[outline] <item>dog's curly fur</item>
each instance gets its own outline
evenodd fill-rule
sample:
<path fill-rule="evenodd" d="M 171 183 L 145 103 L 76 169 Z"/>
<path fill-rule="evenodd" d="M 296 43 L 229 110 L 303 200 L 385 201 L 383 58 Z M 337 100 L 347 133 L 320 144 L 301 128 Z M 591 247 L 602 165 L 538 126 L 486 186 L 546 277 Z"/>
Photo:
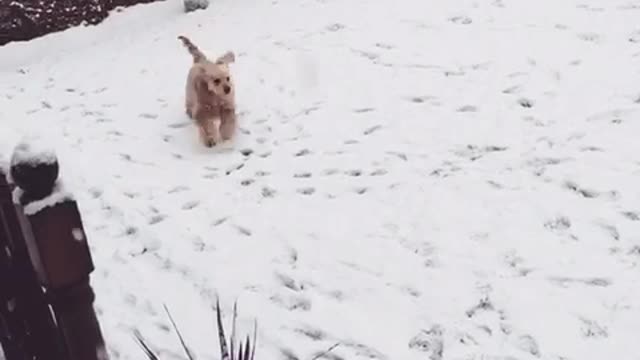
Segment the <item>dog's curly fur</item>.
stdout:
<path fill-rule="evenodd" d="M 235 62 L 235 54 L 229 50 L 215 61 L 209 60 L 204 53 L 185 36 L 178 36 L 193 58 L 193 63 L 189 71 L 186 84 L 185 107 L 187 115 L 195 121 L 199 129 L 201 139 L 207 147 L 213 147 L 218 143 L 232 138 L 236 128 L 235 91 L 228 64 Z"/>

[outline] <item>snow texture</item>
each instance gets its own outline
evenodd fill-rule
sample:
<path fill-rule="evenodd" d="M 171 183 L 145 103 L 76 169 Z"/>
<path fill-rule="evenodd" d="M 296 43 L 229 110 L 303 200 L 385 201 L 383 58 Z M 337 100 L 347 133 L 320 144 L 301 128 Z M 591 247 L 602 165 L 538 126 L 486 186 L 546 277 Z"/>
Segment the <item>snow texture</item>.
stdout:
<path fill-rule="evenodd" d="M 86 240 L 83 230 L 79 228 L 75 228 L 73 229 L 72 230 L 72 235 L 75 240 L 79 242 L 82 242 Z"/>
<path fill-rule="evenodd" d="M 31 202 L 24 206 L 23 210 L 26 215 L 34 215 L 46 208 L 68 201 L 74 200 L 73 194 L 66 189 L 62 181 L 58 180 L 55 185 L 51 194 L 43 199 Z M 18 188 L 14 189 L 13 199 L 14 203 L 19 203 L 22 190 Z"/>
<path fill-rule="evenodd" d="M 162 307 L 165 302 L 198 360 L 219 359 L 212 304 L 219 293 L 226 323 L 236 298 L 239 302 L 238 333 L 250 333 L 255 317 L 259 323 L 257 355 L 260 359 L 308 359 L 340 342 L 325 359 L 636 360 L 640 318 L 640 189 L 638 185 L 640 144 L 640 50 L 637 0 L 455 0 L 253 1 L 219 0 L 203 11 L 184 14 L 182 2 L 168 1 L 124 9 L 96 27 L 73 29 L 27 43 L 12 43 L 0 50 L 0 129 L 42 133 L 56 145 L 63 177 L 78 200 L 96 269 L 92 276 L 98 314 L 112 359 L 140 359 L 143 355 L 131 335 L 137 328 L 164 359 L 180 359 L 183 353 Z M 175 37 L 186 34 L 211 57 L 233 50 L 237 56 L 233 67 L 239 110 L 239 135 L 231 142 L 208 150 L 199 143 L 197 131 L 184 113 L 184 85 L 191 58 Z"/>
<path fill-rule="evenodd" d="M 3 124 L 0 130 L 0 170 L 9 178 L 9 174 L 11 155 L 15 146 L 16 138 L 16 134 L 12 132 L 10 127 Z M 0 108 L 0 119 L 4 120 L 2 116 L 2 111 Z"/>
<path fill-rule="evenodd" d="M 42 137 L 32 136 L 28 136 L 18 143 L 13 152 L 11 159 L 11 165 L 22 164 L 28 164 L 34 166 L 40 164 L 54 164 L 57 160 L 56 154 L 54 148 Z"/>
<path fill-rule="evenodd" d="M 75 200 L 73 194 L 67 190 L 62 181 L 58 179 L 50 195 L 42 199 L 30 203 L 23 207 L 23 212 L 27 215 L 34 215 L 39 212 L 48 207 L 50 207 L 63 202 Z M 12 192 L 12 200 L 14 204 L 21 204 L 20 200 L 24 192 L 21 188 L 15 187 Z M 80 229 L 74 229 L 73 235 L 79 242 L 82 238 L 79 239 L 75 236 L 84 236 L 81 230 L 79 234 L 74 231 Z"/>

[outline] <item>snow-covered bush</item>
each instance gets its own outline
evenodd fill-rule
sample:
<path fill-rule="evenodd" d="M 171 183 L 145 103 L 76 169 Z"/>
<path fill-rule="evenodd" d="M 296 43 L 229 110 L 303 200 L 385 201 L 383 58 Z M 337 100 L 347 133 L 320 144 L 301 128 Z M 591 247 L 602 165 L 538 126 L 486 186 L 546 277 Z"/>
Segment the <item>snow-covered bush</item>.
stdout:
<path fill-rule="evenodd" d="M 185 12 L 191 12 L 200 9 L 206 9 L 209 5 L 209 0 L 184 0 L 184 6 Z"/>

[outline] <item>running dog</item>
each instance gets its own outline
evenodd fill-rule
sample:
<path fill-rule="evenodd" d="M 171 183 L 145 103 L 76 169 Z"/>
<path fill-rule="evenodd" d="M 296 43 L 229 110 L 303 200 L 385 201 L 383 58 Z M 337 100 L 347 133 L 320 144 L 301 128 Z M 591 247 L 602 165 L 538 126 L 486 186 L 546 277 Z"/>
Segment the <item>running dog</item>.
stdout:
<path fill-rule="evenodd" d="M 221 142 L 232 138 L 236 128 L 235 93 L 232 78 L 230 73 L 229 64 L 235 62 L 235 55 L 230 50 L 214 61 L 209 60 L 205 54 L 185 36 L 178 36 L 193 58 L 193 62 L 188 74 L 186 85 L 185 104 L 186 115 L 193 119 L 198 127 L 201 139 L 205 146 L 212 147 Z"/>

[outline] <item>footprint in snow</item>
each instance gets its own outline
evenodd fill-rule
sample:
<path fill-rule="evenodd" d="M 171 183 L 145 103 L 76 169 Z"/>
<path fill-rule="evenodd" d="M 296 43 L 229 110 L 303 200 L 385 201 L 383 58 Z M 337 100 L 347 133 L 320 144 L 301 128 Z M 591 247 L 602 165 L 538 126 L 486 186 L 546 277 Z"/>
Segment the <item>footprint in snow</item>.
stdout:
<path fill-rule="evenodd" d="M 376 125 L 364 130 L 363 134 L 365 135 L 369 135 L 381 129 L 383 127 L 380 125 Z"/>
<path fill-rule="evenodd" d="M 247 228 L 242 226 L 236 225 L 235 227 L 237 231 L 241 234 L 245 236 L 251 236 L 252 234 L 251 230 Z"/>
<path fill-rule="evenodd" d="M 176 129 L 182 128 L 186 127 L 190 125 L 190 122 L 180 122 L 178 123 L 173 123 L 168 125 L 169 128 Z"/>
<path fill-rule="evenodd" d="M 373 176 L 382 176 L 387 174 L 388 172 L 387 170 L 383 169 L 378 169 L 373 171 L 368 175 Z"/>
<path fill-rule="evenodd" d="M 436 98 L 433 96 L 425 95 L 427 96 L 416 96 L 407 98 L 407 101 L 417 104 L 421 104 L 431 100 L 435 100 Z"/>
<path fill-rule="evenodd" d="M 163 221 L 167 218 L 166 215 L 158 214 L 156 215 L 154 215 L 149 219 L 148 224 L 151 225 L 157 224 Z"/>
<path fill-rule="evenodd" d="M 517 101 L 520 106 L 524 108 L 531 108 L 534 106 L 534 102 L 532 100 L 525 98 L 521 98 Z"/>
<path fill-rule="evenodd" d="M 306 188 L 301 188 L 296 191 L 299 193 L 305 195 L 311 195 L 315 193 L 315 188 L 311 187 L 304 187 Z"/>
<path fill-rule="evenodd" d="M 455 16 L 448 19 L 448 20 L 453 23 L 463 25 L 467 25 L 472 23 L 472 19 L 470 17 L 464 16 Z"/>
<path fill-rule="evenodd" d="M 583 336 L 589 338 L 606 338 L 609 336 L 608 331 L 606 327 L 602 326 L 595 321 L 583 318 L 579 318 L 582 324 L 581 329 Z"/>
<path fill-rule="evenodd" d="M 188 202 L 187 202 L 182 205 L 182 209 L 185 210 L 191 210 L 197 207 L 200 203 L 197 201 L 190 201 Z"/>
<path fill-rule="evenodd" d="M 516 94 L 522 91 L 522 87 L 518 85 L 514 85 L 503 90 L 502 93 L 507 94 Z"/>
<path fill-rule="evenodd" d="M 133 199 L 137 198 L 140 194 L 139 193 L 131 192 L 123 192 L 123 195 L 127 197 L 128 198 Z"/>
<path fill-rule="evenodd" d="M 476 106 L 472 105 L 465 105 L 457 109 L 458 112 L 477 112 L 478 110 L 478 108 Z"/>
<path fill-rule="evenodd" d="M 335 24 L 328 25 L 325 29 L 330 32 L 336 32 L 341 30 L 345 28 L 346 26 L 340 23 L 333 23 Z"/>
<path fill-rule="evenodd" d="M 298 173 L 294 174 L 294 178 L 311 178 L 312 176 L 312 174 L 308 172 L 300 172 L 302 173 Z"/>
<path fill-rule="evenodd" d="M 557 231 L 555 232 L 568 230 L 571 226 L 571 222 L 569 218 L 565 216 L 560 216 L 555 218 L 544 223 L 544 227 L 552 231 Z"/>
<path fill-rule="evenodd" d="M 311 310 L 312 306 L 311 300 L 304 296 L 298 295 L 291 295 L 284 299 L 278 296 L 273 297 L 272 300 L 277 304 L 285 308 L 290 311 L 296 310 L 307 311 Z"/>
<path fill-rule="evenodd" d="M 526 352 L 536 357 L 540 357 L 540 351 L 539 346 L 536 340 L 532 336 L 528 335 L 524 335 L 517 338 L 516 343 L 517 347 Z"/>
<path fill-rule="evenodd" d="M 241 183 L 242 186 L 248 186 L 254 183 L 256 181 L 253 179 L 244 179 L 246 180 L 242 180 Z"/>
<path fill-rule="evenodd" d="M 241 164 L 238 164 L 229 168 L 226 172 L 226 175 L 230 175 L 230 174 L 243 168 L 246 165 L 243 163 L 239 163 Z"/>
<path fill-rule="evenodd" d="M 183 185 L 178 185 L 180 186 L 176 186 L 170 189 L 168 192 L 170 194 L 187 191 L 191 188 L 188 187 Z"/>
<path fill-rule="evenodd" d="M 327 338 L 327 336 L 325 332 L 319 329 L 310 327 L 311 326 L 305 326 L 304 328 L 300 328 L 293 330 L 296 332 L 301 334 L 314 341 L 321 341 Z"/>
<path fill-rule="evenodd" d="M 365 194 L 368 190 L 368 188 L 366 187 L 358 187 L 353 190 L 356 194 L 361 195 Z"/>
<path fill-rule="evenodd" d="M 149 113 L 142 113 L 138 115 L 140 116 L 139 117 L 147 119 L 157 119 L 158 117 L 158 115 L 157 114 Z"/>
<path fill-rule="evenodd" d="M 621 213 L 623 216 L 632 221 L 639 221 L 640 219 L 640 212 L 632 211 L 625 211 Z"/>
<path fill-rule="evenodd" d="M 601 223 L 597 225 L 604 230 L 612 239 L 616 241 L 620 240 L 620 234 L 617 228 L 613 225 Z"/>
<path fill-rule="evenodd" d="M 223 217 L 218 219 L 217 219 L 212 222 L 212 226 L 217 226 L 221 225 L 226 222 L 229 218 L 227 217 Z"/>
<path fill-rule="evenodd" d="M 440 360 L 443 358 L 444 346 L 444 330 L 441 325 L 436 324 L 427 329 L 422 331 L 409 340 L 409 348 L 418 351 L 426 353 L 430 360 Z"/>
<path fill-rule="evenodd" d="M 311 154 L 311 151 L 307 149 L 303 149 L 293 154 L 297 157 L 307 156 L 307 155 Z"/>
<path fill-rule="evenodd" d="M 577 35 L 579 39 L 588 42 L 596 43 L 600 42 L 601 38 L 602 37 L 598 34 L 594 33 L 581 33 Z"/>
<path fill-rule="evenodd" d="M 92 188 L 88 190 L 90 191 L 89 192 L 92 197 L 92 198 L 96 199 L 101 197 L 103 193 L 104 192 L 100 189 L 96 188 Z"/>
<path fill-rule="evenodd" d="M 276 277 L 283 286 L 287 288 L 296 292 L 300 292 L 304 290 L 304 284 L 302 284 L 297 281 L 292 277 L 288 275 L 279 272 L 275 274 Z"/>
<path fill-rule="evenodd" d="M 276 192 L 276 190 L 272 188 L 268 187 L 263 187 L 261 191 L 261 195 L 266 198 L 271 198 L 275 196 Z"/>
<path fill-rule="evenodd" d="M 134 236 L 140 231 L 134 226 L 127 226 L 124 231 L 124 234 L 127 236 Z"/>
<path fill-rule="evenodd" d="M 588 198 L 596 198 L 600 196 L 601 195 L 598 191 L 594 190 L 588 189 L 583 188 L 577 184 L 571 181 L 567 181 L 564 183 L 564 187 L 569 190 L 583 197 Z"/>

